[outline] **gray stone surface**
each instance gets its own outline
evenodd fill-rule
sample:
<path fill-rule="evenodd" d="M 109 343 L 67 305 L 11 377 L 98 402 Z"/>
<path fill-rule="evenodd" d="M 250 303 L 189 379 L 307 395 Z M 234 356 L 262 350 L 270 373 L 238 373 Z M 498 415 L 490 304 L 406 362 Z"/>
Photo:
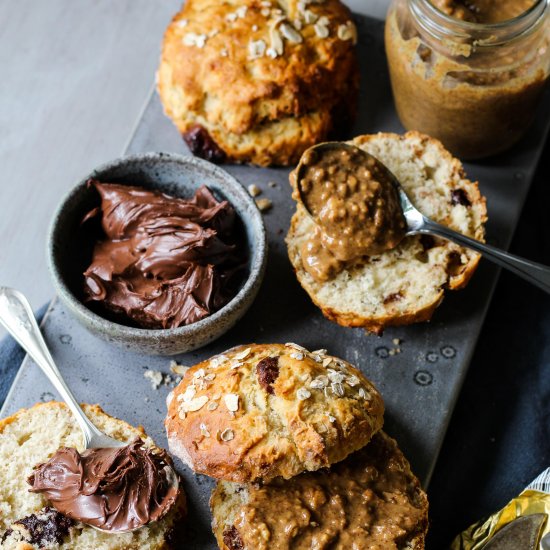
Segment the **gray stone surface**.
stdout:
<path fill-rule="evenodd" d="M 448 295 L 431 323 L 389 330 L 381 337 L 370 336 L 358 329 L 345 329 L 325 320 L 296 282 L 287 257 L 283 240 L 293 208 L 287 181 L 288 170 L 231 166 L 227 169 L 245 185 L 255 182 L 274 203 L 273 209 L 264 216 L 271 248 L 265 280 L 255 303 L 240 323 L 220 340 L 200 351 L 179 357 L 182 364 L 190 364 L 233 345 L 248 342 L 279 342 L 294 341 L 312 349 L 322 347 L 356 364 L 379 388 L 386 402 L 386 431 L 395 437 L 424 483 L 428 482 L 488 307 L 498 272 L 484 261 L 466 290 Z M 55 304 L 44 325 L 45 335 L 62 370 L 78 398 L 99 403 L 109 412 L 130 422 L 141 423 L 160 444 L 166 444 L 163 427 L 167 389 L 152 390 L 142 374 L 147 367 L 168 372 L 168 360 L 125 353 L 88 335 L 59 305 Z M 548 95 L 528 138 L 507 155 L 465 167 L 470 176 L 480 180 L 482 192 L 488 197 L 489 213 L 488 236 L 490 243 L 508 247 L 536 166 L 546 130 L 550 106 Z M 360 24 L 363 82 L 361 113 L 354 134 L 383 130 L 400 130 L 393 108 L 383 53 L 381 22 L 361 17 Z M 157 97 L 153 95 L 130 144 L 129 151 L 163 150 L 185 153 L 186 149 L 174 128 L 163 116 Z M 177 463 L 184 476 L 191 504 L 189 526 L 191 548 L 216 548 L 210 532 L 207 503 L 212 481 L 194 474 Z M 26 360 L 1 415 L 7 415 L 36 401 L 54 398 L 53 391 L 35 365 Z M 277 187 L 267 186 L 270 181 L 277 182 Z M 402 353 L 391 354 L 398 347 Z"/>

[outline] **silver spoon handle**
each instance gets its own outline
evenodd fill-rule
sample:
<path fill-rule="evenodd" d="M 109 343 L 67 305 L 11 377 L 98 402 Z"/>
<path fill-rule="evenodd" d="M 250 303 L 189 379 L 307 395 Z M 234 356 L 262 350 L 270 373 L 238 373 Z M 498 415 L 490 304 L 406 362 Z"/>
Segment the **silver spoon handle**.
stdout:
<path fill-rule="evenodd" d="M 421 228 L 418 229 L 417 233 L 423 233 L 435 235 L 452 241 L 461 246 L 469 248 L 478 252 L 488 259 L 500 266 L 512 272 L 538 287 L 544 291 L 550 294 L 550 268 L 541 264 L 527 260 L 503 251 L 497 248 L 463 235 L 447 227 L 425 218 Z"/>
<path fill-rule="evenodd" d="M 87 417 L 64 381 L 48 349 L 35 319 L 31 306 L 22 293 L 7 287 L 0 287 L 0 322 L 41 369 L 62 397 L 74 415 L 84 435 L 86 449 L 95 437 L 101 437 L 102 435 Z"/>

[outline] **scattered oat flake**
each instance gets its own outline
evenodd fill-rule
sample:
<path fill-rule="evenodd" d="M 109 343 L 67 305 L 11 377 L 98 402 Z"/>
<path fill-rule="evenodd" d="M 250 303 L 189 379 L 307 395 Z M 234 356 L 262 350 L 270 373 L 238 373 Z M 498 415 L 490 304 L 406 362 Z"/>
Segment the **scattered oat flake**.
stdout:
<path fill-rule="evenodd" d="M 260 10 L 261 15 L 265 17 L 269 17 L 270 13 L 270 9 L 268 8 L 262 8 L 261 12 Z"/>
<path fill-rule="evenodd" d="M 311 392 L 305 388 L 301 388 L 297 390 L 296 395 L 298 399 L 302 401 L 305 400 L 307 400 L 310 396 L 311 398 Z"/>
<path fill-rule="evenodd" d="M 202 423 L 200 424 L 200 428 L 201 434 L 205 437 L 210 437 L 210 433 L 206 425 L 207 424 Z"/>
<path fill-rule="evenodd" d="M 302 361 L 304 358 L 304 354 L 302 353 L 292 353 L 291 352 L 290 357 L 299 361 Z"/>
<path fill-rule="evenodd" d="M 271 47 L 266 50 L 266 55 L 273 59 L 275 59 L 278 55 L 276 51 L 272 48 Z"/>
<path fill-rule="evenodd" d="M 193 378 L 203 378 L 205 375 L 205 369 L 203 368 L 201 368 L 196 371 L 195 372 L 193 376 L 195 377 Z"/>
<path fill-rule="evenodd" d="M 239 361 L 237 361 L 230 366 L 230 370 L 234 370 L 239 368 L 244 365 L 243 364 L 243 363 Z"/>
<path fill-rule="evenodd" d="M 332 358 L 328 357 L 324 359 L 322 363 L 323 367 L 328 367 L 332 362 Z"/>
<path fill-rule="evenodd" d="M 344 381 L 345 379 L 345 375 L 339 372 L 332 369 L 328 369 L 328 377 L 332 383 L 340 383 Z"/>
<path fill-rule="evenodd" d="M 287 347 L 291 347 L 305 353 L 308 353 L 308 350 L 305 348 L 295 343 L 289 342 L 284 344 Z"/>
<path fill-rule="evenodd" d="M 217 393 L 212 396 L 212 400 L 215 400 L 216 401 L 221 399 L 221 394 Z"/>
<path fill-rule="evenodd" d="M 214 401 L 212 401 L 208 403 L 207 410 L 212 411 L 218 408 L 218 403 Z"/>
<path fill-rule="evenodd" d="M 183 37 L 183 44 L 187 46 L 195 46 L 202 49 L 205 45 L 208 37 L 204 34 L 188 33 Z"/>
<path fill-rule="evenodd" d="M 233 430 L 229 429 L 225 429 L 221 434 L 220 438 L 224 441 L 230 441 L 234 439 L 234 434 Z"/>
<path fill-rule="evenodd" d="M 315 13 L 308 9 L 307 9 L 303 11 L 304 22 L 305 20 L 306 24 L 313 24 L 318 20 L 318 16 Z"/>
<path fill-rule="evenodd" d="M 234 359 L 238 361 L 245 359 L 251 352 L 251 348 L 246 348 L 246 349 L 234 355 L 233 358 Z"/>
<path fill-rule="evenodd" d="M 359 378 L 353 374 L 346 379 L 347 384 L 353 387 L 359 384 L 360 382 Z"/>
<path fill-rule="evenodd" d="M 177 21 L 176 24 L 178 27 L 183 28 L 187 26 L 188 22 L 188 20 L 186 19 L 181 19 Z"/>
<path fill-rule="evenodd" d="M 208 400 L 208 396 L 203 395 L 188 401 L 183 401 L 180 406 L 180 410 L 182 410 L 185 412 L 195 412 L 201 409 L 205 405 Z"/>
<path fill-rule="evenodd" d="M 235 12 L 239 18 L 244 18 L 246 15 L 248 8 L 245 4 L 244 6 L 241 6 L 235 10 Z"/>
<path fill-rule="evenodd" d="M 256 185 L 254 184 L 252 184 L 248 186 L 248 190 L 249 194 L 253 197 L 255 197 L 261 194 L 261 189 Z"/>
<path fill-rule="evenodd" d="M 329 421 L 329 422 L 334 423 L 336 421 L 336 417 L 333 416 L 329 414 L 327 414 Z"/>
<path fill-rule="evenodd" d="M 236 13 L 228 13 L 226 16 L 226 20 L 232 22 L 236 21 L 237 17 L 238 17 Z"/>
<path fill-rule="evenodd" d="M 224 401 L 227 408 L 230 412 L 234 412 L 238 410 L 239 406 L 239 397 L 237 394 L 229 393 L 224 396 Z"/>
<path fill-rule="evenodd" d="M 321 349 L 315 350 L 312 352 L 313 354 L 322 355 L 326 355 L 328 350 L 323 348 Z"/>
<path fill-rule="evenodd" d="M 182 410 L 180 410 L 178 414 L 179 418 L 183 420 L 186 418 L 186 413 Z"/>
<path fill-rule="evenodd" d="M 362 387 L 360 387 L 358 391 L 358 394 L 360 398 L 365 399 L 367 398 L 367 394 L 364 388 Z"/>
<path fill-rule="evenodd" d="M 259 31 L 258 30 L 258 26 L 257 25 L 253 25 L 252 27 L 252 31 L 255 32 Z"/>
<path fill-rule="evenodd" d="M 214 373 L 210 373 L 204 376 L 204 378 L 205 380 L 210 381 L 214 380 L 216 376 L 216 374 Z"/>
<path fill-rule="evenodd" d="M 310 388 L 315 389 L 322 389 L 326 387 L 328 385 L 329 381 L 328 377 L 323 375 L 321 375 L 312 380 L 310 384 Z"/>
<path fill-rule="evenodd" d="M 226 49 L 222 49 L 220 52 L 220 56 L 225 57 L 229 56 L 228 55 L 228 53 Z"/>
<path fill-rule="evenodd" d="M 337 31 L 337 35 L 339 39 L 345 41 L 352 40 L 353 44 L 357 44 L 357 31 L 353 21 L 349 21 L 345 24 L 339 25 Z"/>

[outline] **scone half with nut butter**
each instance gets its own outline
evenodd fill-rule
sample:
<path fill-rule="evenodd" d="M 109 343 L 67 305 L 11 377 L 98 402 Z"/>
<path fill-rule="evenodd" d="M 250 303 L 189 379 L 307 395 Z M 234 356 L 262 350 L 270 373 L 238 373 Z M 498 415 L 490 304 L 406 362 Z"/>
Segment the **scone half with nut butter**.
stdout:
<path fill-rule="evenodd" d="M 346 361 L 328 355 L 324 349 L 310 352 L 298 345 L 290 344 L 255 344 L 236 347 L 190 368 L 179 385 L 169 394 L 166 427 L 170 451 L 181 459 L 196 472 L 220 479 L 242 483 L 259 481 L 267 482 L 277 477 L 288 479 L 305 471 L 314 471 L 342 460 L 365 445 L 382 426 L 384 407 L 380 394 L 361 372 Z"/>
<path fill-rule="evenodd" d="M 213 531 L 221 550 L 308 550 L 312 549 L 359 550 L 370 548 L 389 550 L 422 550 L 428 525 L 428 504 L 426 496 L 395 441 L 380 430 L 366 446 L 328 469 L 299 475 L 289 480 L 277 479 L 268 484 L 241 484 L 219 481 L 212 494 L 210 504 L 213 516 Z"/>
<path fill-rule="evenodd" d="M 405 325 L 429 320 L 444 297 L 446 290 L 461 289 L 468 283 L 478 264 L 481 255 L 448 241 L 425 235 L 406 236 L 390 249 L 356 258 L 351 262 L 333 262 L 331 272 L 311 269 L 320 265 L 318 253 L 316 258 L 309 257 L 320 229 L 316 221 L 304 210 L 291 175 L 297 205 L 286 240 L 289 257 L 301 285 L 326 317 L 344 326 L 362 327 L 371 332 L 380 333 L 388 326 Z M 371 154 L 394 174 L 415 206 L 429 218 L 477 240 L 484 241 L 487 216 L 486 203 L 476 183 L 467 178 L 461 163 L 448 152 L 439 141 L 414 131 L 402 135 L 387 133 L 359 136 L 348 143 Z M 331 177 L 327 174 L 327 186 Z"/>

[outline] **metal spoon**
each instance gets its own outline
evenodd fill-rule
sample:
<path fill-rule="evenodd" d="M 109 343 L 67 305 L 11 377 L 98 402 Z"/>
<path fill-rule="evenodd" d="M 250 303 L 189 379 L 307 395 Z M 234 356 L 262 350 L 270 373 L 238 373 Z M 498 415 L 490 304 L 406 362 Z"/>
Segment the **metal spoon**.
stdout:
<path fill-rule="evenodd" d="M 73 414 L 83 433 L 85 449 L 102 448 L 117 448 L 124 447 L 128 444 L 112 438 L 100 431 L 87 417 L 64 381 L 49 351 L 38 326 L 29 302 L 21 292 L 7 287 L 0 287 L 0 322 L 41 369 L 62 397 Z M 177 489 L 178 485 L 178 477 L 174 469 L 166 463 L 165 468 L 167 482 Z M 104 533 L 117 534 L 125 531 L 108 531 L 91 526 Z"/>
<path fill-rule="evenodd" d="M 396 177 L 388 170 L 386 170 L 398 192 L 403 212 L 407 225 L 406 235 L 427 234 L 444 238 L 464 247 L 474 250 L 498 265 L 514 273 L 548 293 L 550 293 L 550 267 L 524 259 L 466 236 L 434 221 L 422 214 L 412 203 Z M 342 142 L 328 142 L 316 145 L 312 148 L 321 154 L 325 151 L 336 150 L 360 151 L 364 156 L 365 160 L 372 159 L 380 163 L 376 158 L 359 148 Z M 308 208 L 307 195 L 301 186 L 305 170 L 304 164 L 301 160 L 295 172 L 296 188 L 301 201 L 310 215 L 315 217 Z"/>

